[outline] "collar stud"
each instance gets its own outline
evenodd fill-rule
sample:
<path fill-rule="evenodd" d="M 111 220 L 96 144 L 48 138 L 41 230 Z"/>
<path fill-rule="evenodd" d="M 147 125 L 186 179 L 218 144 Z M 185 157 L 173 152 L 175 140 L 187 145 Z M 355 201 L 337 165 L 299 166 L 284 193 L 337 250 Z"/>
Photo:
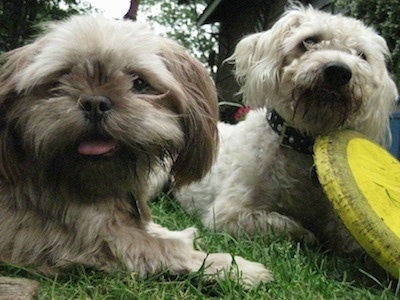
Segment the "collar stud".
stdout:
<path fill-rule="evenodd" d="M 279 134 L 280 138 L 280 142 L 281 146 L 287 147 L 302 153 L 311 154 L 313 153 L 314 138 L 310 136 L 305 135 L 295 128 L 288 125 L 285 121 L 275 110 L 270 110 L 272 111 L 268 111 L 266 117 L 269 125 L 275 132 Z"/>

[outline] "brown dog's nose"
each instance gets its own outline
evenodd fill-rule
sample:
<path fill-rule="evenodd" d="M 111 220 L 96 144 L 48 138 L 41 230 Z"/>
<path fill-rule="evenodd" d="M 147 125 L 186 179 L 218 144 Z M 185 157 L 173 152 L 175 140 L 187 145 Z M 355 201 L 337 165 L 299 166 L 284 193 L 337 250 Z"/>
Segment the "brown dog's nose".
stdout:
<path fill-rule="evenodd" d="M 112 109 L 113 105 L 111 101 L 108 97 L 102 96 L 89 96 L 85 98 L 84 98 L 80 101 L 80 105 L 81 109 L 85 112 L 87 117 L 92 121 L 98 121 L 102 119 L 106 113 Z"/>
<path fill-rule="evenodd" d="M 352 77 L 352 72 L 350 68 L 350 67 L 343 63 L 339 62 L 330 62 L 325 65 L 323 70 L 323 74 L 325 82 L 330 85 L 334 87 L 339 87 L 343 86 L 349 82 Z"/>

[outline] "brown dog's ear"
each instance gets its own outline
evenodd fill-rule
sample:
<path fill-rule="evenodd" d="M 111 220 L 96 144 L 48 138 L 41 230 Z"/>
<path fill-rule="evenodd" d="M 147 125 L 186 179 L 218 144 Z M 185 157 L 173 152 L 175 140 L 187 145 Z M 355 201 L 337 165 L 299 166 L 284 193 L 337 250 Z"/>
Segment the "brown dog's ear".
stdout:
<path fill-rule="evenodd" d="M 38 43 L 34 43 L 10 51 L 0 56 L 0 61 L 1 65 L 0 72 L 0 104 L 1 106 L 9 94 L 17 92 L 16 89 L 16 81 L 15 77 L 19 71 L 20 71 L 25 67 L 35 54 L 37 50 Z"/>
<path fill-rule="evenodd" d="M 218 142 L 218 133 L 217 129 L 218 113 L 218 103 L 216 89 L 213 82 L 204 66 L 198 61 L 186 53 L 186 51 L 180 46 L 170 44 L 165 47 L 160 55 L 164 58 L 166 66 L 180 84 L 183 91 L 184 97 L 181 104 L 182 110 L 180 113 L 181 123 L 184 133 L 185 144 L 183 148 L 179 150 L 178 155 L 175 160 L 171 171 L 174 178 L 174 183 L 176 188 L 200 179 L 208 172 L 212 165 L 217 152 Z"/>
<path fill-rule="evenodd" d="M 9 124 L 7 124 L 6 115 L 7 110 L 4 106 L 4 102 L 8 99 L 11 101 L 16 97 L 15 84 L 15 75 L 21 66 L 25 64 L 25 57 L 19 54 L 24 51 L 22 47 L 6 53 L 0 57 L 2 65 L 0 69 L 0 177 L 9 182 L 14 182 L 19 173 L 15 154 L 12 148 L 11 131 Z"/>
<path fill-rule="evenodd" d="M 13 105 L 13 102 L 18 101 L 19 93 L 16 86 L 18 82 L 16 78 L 19 72 L 23 70 L 35 54 L 37 50 L 37 44 L 30 44 L 3 54 L 0 58 L 2 65 L 0 69 L 0 176 L 9 182 L 14 182 L 21 172 L 19 169 L 20 164 L 18 162 L 17 153 L 16 153 L 20 145 L 17 145 L 12 133 L 13 128 L 7 119 L 7 105 Z"/>

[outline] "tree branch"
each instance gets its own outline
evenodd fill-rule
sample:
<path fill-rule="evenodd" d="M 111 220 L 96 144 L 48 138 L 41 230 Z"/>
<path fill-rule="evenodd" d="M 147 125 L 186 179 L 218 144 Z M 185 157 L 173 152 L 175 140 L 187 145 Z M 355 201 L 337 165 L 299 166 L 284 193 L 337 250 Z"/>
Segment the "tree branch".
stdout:
<path fill-rule="evenodd" d="M 123 18 L 125 19 L 129 19 L 135 21 L 137 17 L 137 13 L 140 2 L 140 0 L 131 0 L 129 9 L 127 13 L 125 14 Z"/>

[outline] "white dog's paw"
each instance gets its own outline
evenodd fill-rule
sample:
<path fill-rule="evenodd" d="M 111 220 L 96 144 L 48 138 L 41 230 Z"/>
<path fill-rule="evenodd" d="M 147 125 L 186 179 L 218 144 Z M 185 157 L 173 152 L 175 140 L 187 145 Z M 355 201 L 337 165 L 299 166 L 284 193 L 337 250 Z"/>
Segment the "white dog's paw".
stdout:
<path fill-rule="evenodd" d="M 233 257 L 229 254 L 225 253 L 216 253 L 207 255 L 206 259 L 204 262 L 204 273 L 211 275 L 217 274 L 218 277 L 223 278 L 227 277 L 234 280 L 238 280 L 242 283 L 244 287 L 249 288 L 256 286 L 262 282 L 269 282 L 273 280 L 273 275 L 265 266 L 260 263 L 252 262 L 238 256 Z"/>

